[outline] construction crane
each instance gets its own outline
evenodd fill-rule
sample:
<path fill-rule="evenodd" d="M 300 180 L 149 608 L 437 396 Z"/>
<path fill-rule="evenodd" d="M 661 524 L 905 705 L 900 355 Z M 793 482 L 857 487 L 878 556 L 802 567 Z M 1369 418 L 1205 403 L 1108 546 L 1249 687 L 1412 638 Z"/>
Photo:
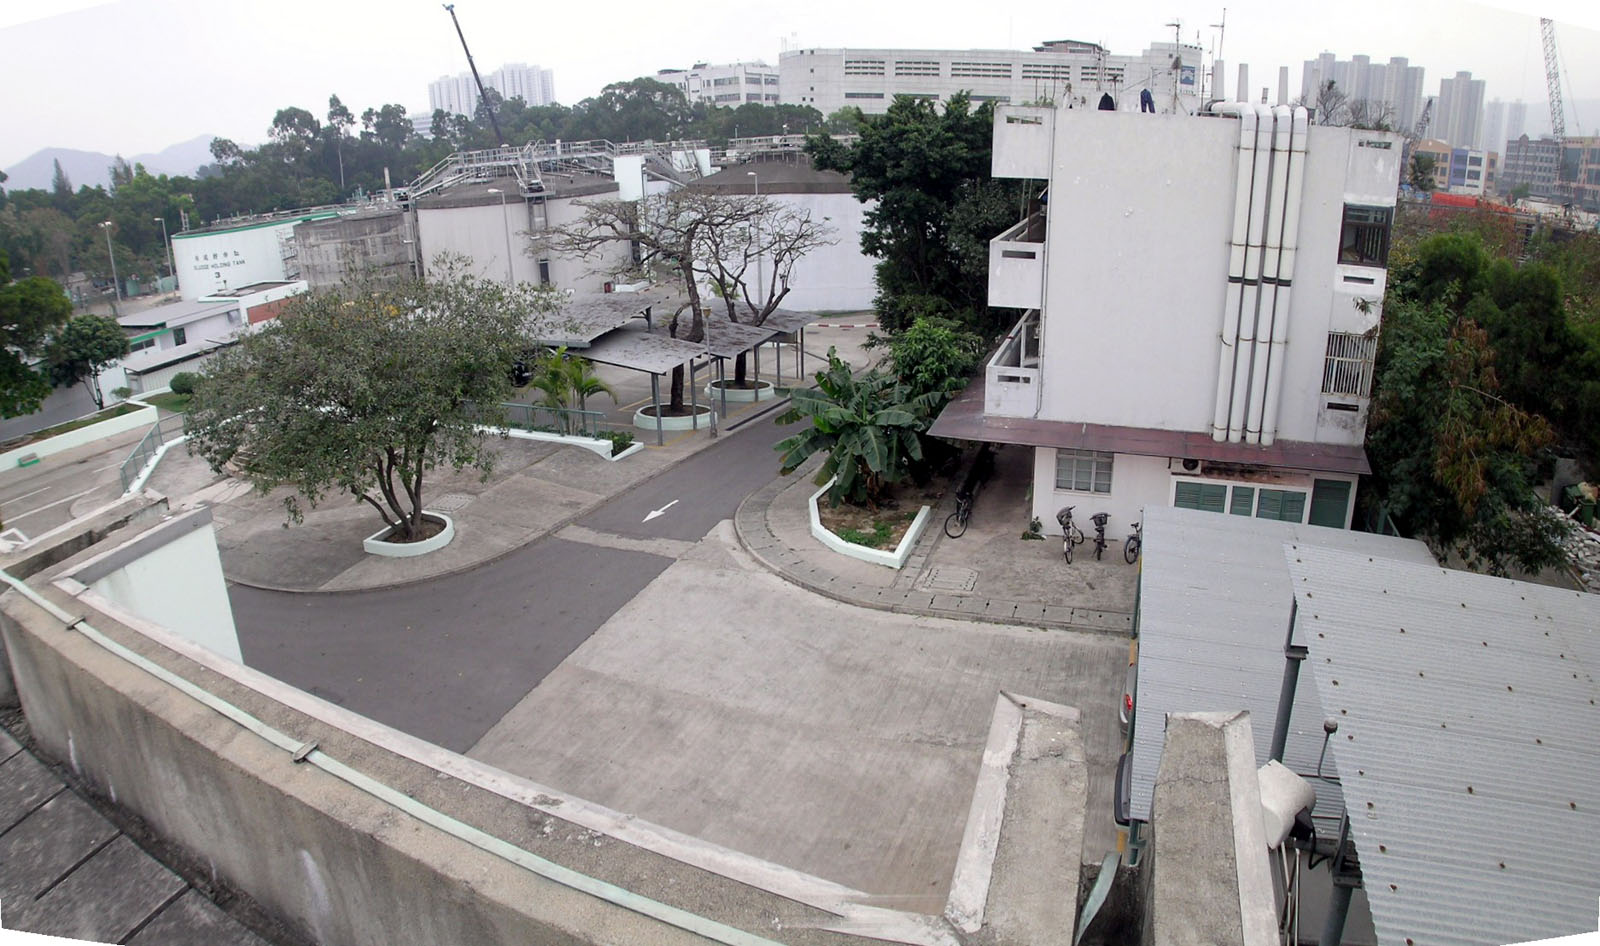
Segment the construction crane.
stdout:
<path fill-rule="evenodd" d="M 451 16 L 465 53 L 474 79 L 480 94 L 480 98 L 495 133 L 498 143 L 502 147 L 506 147 L 506 142 L 498 125 L 492 103 L 488 102 L 484 86 L 477 70 L 458 20 L 454 11 L 454 4 L 442 4 L 444 8 Z"/>
<path fill-rule="evenodd" d="M 1554 20 L 1547 18 L 1540 19 L 1552 131 L 1552 135 L 1559 141 L 1565 137 L 1564 109 L 1560 87 L 1560 78 L 1555 35 Z"/>
<path fill-rule="evenodd" d="M 1409 133 L 1402 131 L 1405 136 L 1402 153 L 1402 182 L 1408 181 L 1411 170 L 1412 161 L 1415 148 L 1424 139 L 1430 124 L 1432 109 L 1435 101 L 1434 97 L 1428 97 L 1420 115 Z"/>

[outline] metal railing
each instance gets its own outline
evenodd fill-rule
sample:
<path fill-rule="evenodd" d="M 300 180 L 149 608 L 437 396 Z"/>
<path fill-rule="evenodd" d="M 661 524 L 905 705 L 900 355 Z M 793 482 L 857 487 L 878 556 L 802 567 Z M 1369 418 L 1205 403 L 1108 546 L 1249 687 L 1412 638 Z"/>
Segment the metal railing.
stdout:
<path fill-rule="evenodd" d="M 127 492 L 144 467 L 166 442 L 182 433 L 184 415 L 176 414 L 160 419 L 153 425 L 121 466 L 120 475 L 123 491 Z"/>
<path fill-rule="evenodd" d="M 505 412 L 507 425 L 518 430 L 551 432 L 560 434 L 600 438 L 605 427 L 605 412 L 601 411 L 555 408 L 535 404 L 508 402 L 500 405 Z"/>

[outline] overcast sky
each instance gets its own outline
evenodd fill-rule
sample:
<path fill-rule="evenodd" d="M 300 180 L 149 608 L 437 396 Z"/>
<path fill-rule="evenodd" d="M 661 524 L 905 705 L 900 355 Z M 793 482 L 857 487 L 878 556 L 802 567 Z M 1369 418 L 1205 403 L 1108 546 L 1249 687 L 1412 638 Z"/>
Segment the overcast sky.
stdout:
<path fill-rule="evenodd" d="M 763 59 L 775 66 L 783 47 L 1027 48 L 1048 39 L 1099 41 L 1116 54 L 1136 54 L 1153 41 L 1172 39 L 1172 19 L 1180 19 L 1184 39 L 1214 50 L 1225 5 L 1227 26 L 1223 51 L 1230 87 L 1239 62 L 1251 64 L 1251 85 L 1276 87 L 1277 67 L 1289 65 L 1291 95 L 1298 94 L 1302 62 L 1328 50 L 1343 60 L 1362 52 L 1379 61 L 1400 55 L 1427 69 L 1426 94 L 1437 94 L 1440 79 L 1464 69 L 1487 81 L 1486 99 L 1526 100 L 1532 115 L 1547 114 L 1543 62 L 1537 14 L 1520 0 L 1489 6 L 1443 0 L 1125 0 L 1095 4 L 1021 0 L 998 6 L 963 0 L 809 0 L 769 4 L 744 0 L 700 0 L 692 4 L 622 0 L 608 4 L 459 0 L 455 8 L 481 71 L 520 61 L 554 69 L 557 100 L 571 105 L 612 81 L 694 63 Z M 467 68 L 448 14 L 433 0 L 124 0 L 112 3 L 37 0 L 0 6 L 0 168 L 51 145 L 133 156 L 201 135 L 228 136 L 248 145 L 261 141 L 276 109 L 296 104 L 323 118 L 332 92 L 355 111 L 393 101 L 426 112 L 429 81 Z M 1568 100 L 1600 97 L 1600 2 L 1546 0 L 1537 11 L 1556 19 Z M 1600 115 L 1577 115 L 1577 127 L 1594 134 Z"/>

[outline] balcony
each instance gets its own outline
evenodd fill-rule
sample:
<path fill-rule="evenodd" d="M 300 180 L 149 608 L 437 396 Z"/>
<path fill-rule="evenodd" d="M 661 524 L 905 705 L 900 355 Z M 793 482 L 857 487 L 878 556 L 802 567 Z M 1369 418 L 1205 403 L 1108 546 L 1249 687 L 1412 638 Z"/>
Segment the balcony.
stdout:
<path fill-rule="evenodd" d="M 1040 332 L 1040 313 L 1035 308 L 1025 314 L 1002 341 L 986 366 L 984 414 L 1031 418 L 1038 411 L 1041 383 L 1039 364 L 1041 347 Z"/>
<path fill-rule="evenodd" d="M 1054 127 L 1054 109 L 1049 107 L 1003 106 L 995 111 L 991 171 L 991 176 L 997 178 L 1049 179 Z"/>
<path fill-rule="evenodd" d="M 1033 309 L 1042 308 L 1044 273 L 1044 213 L 1033 214 L 990 241 L 988 301 L 989 306 Z"/>

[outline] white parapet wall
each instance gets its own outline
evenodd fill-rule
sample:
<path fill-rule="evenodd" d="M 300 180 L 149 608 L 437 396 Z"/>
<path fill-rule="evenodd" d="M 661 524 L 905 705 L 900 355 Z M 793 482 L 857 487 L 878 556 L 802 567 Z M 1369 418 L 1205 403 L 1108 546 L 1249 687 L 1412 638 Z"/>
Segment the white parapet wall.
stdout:
<path fill-rule="evenodd" d="M 30 455 L 41 458 L 68 450 L 108 437 L 154 424 L 160 415 L 156 407 L 151 406 L 123 414 L 22 446 L 0 454 L 0 469 L 8 469 L 18 465 L 19 460 Z"/>
<path fill-rule="evenodd" d="M 863 561 L 897 569 L 902 568 L 931 516 L 931 507 L 924 505 L 920 508 L 905 535 L 893 551 L 878 550 L 846 541 L 824 527 L 821 522 L 818 501 L 835 483 L 834 477 L 809 497 L 808 508 L 811 533 L 818 541 L 835 552 Z"/>

